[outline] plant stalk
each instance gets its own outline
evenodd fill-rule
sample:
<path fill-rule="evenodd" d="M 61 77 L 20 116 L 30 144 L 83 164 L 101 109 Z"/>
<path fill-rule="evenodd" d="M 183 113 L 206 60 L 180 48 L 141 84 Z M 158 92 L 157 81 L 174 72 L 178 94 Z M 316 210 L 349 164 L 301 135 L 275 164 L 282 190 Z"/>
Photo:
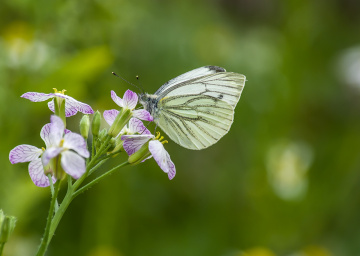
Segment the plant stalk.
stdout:
<path fill-rule="evenodd" d="M 55 208 L 56 201 L 60 186 L 61 181 L 59 181 L 55 184 L 54 189 L 54 193 L 51 202 L 48 216 L 45 230 L 44 235 L 41 242 L 40 246 L 36 255 L 37 256 L 43 256 L 45 253 L 47 249 L 48 245 L 48 243 L 50 228 L 52 221 Z"/>

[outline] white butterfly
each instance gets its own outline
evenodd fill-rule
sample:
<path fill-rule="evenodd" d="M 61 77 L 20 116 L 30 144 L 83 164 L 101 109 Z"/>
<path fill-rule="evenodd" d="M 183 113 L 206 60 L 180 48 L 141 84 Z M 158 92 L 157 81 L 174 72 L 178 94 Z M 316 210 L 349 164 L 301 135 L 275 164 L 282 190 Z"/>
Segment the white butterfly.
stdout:
<path fill-rule="evenodd" d="M 244 75 L 227 71 L 223 68 L 215 66 L 204 66 L 188 72 L 177 77 L 162 85 L 154 94 L 140 93 L 140 102 L 144 107 L 154 118 L 154 120 L 160 127 L 173 141 L 186 148 L 196 150 L 200 150 L 208 147 L 214 144 L 229 131 L 234 118 L 234 109 L 240 97 L 245 84 L 246 78 Z"/>

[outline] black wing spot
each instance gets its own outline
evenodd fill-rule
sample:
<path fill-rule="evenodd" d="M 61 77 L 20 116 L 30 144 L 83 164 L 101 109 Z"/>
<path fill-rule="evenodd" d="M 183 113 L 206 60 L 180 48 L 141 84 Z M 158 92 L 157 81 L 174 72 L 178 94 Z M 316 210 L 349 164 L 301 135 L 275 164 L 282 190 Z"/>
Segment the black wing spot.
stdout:
<path fill-rule="evenodd" d="M 219 94 L 218 97 L 218 99 L 222 99 L 224 97 L 223 94 Z"/>
<path fill-rule="evenodd" d="M 212 66 L 211 65 L 207 66 L 204 66 L 210 70 L 214 70 L 216 73 L 221 72 L 226 72 L 226 70 L 224 68 L 216 66 Z"/>

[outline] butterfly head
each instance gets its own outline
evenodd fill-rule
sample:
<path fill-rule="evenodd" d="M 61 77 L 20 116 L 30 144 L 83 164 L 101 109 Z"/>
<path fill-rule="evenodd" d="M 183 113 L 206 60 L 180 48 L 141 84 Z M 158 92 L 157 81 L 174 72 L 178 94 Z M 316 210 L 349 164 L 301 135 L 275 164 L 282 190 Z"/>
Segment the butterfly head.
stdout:
<path fill-rule="evenodd" d="M 157 106 L 158 102 L 157 96 L 155 95 L 145 93 L 141 93 L 140 95 L 139 93 L 139 103 L 143 105 L 144 109 L 146 109 L 154 118 L 154 115 L 156 115 Z"/>

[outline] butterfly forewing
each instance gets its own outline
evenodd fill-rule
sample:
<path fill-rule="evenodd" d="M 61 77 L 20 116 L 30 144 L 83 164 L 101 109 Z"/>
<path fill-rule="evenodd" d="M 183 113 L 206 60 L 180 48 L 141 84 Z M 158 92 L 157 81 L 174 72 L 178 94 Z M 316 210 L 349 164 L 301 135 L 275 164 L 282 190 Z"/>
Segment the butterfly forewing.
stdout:
<path fill-rule="evenodd" d="M 223 72 L 227 71 L 223 68 L 216 66 L 205 66 L 190 71 L 170 80 L 159 88 L 155 93 L 157 95 L 161 94 L 164 90 L 171 88 L 174 85 L 193 79 L 199 77 L 205 76 L 210 74 L 214 74 L 219 72 Z"/>
<path fill-rule="evenodd" d="M 226 102 L 235 107 L 240 97 L 243 88 L 245 83 L 245 76 L 237 73 L 227 72 L 222 72 L 204 76 L 186 81 L 180 83 L 172 86 L 163 90 L 160 94 L 156 94 L 160 99 L 166 97 L 182 95 L 193 95 L 194 97 L 204 95 L 210 96 Z"/>

